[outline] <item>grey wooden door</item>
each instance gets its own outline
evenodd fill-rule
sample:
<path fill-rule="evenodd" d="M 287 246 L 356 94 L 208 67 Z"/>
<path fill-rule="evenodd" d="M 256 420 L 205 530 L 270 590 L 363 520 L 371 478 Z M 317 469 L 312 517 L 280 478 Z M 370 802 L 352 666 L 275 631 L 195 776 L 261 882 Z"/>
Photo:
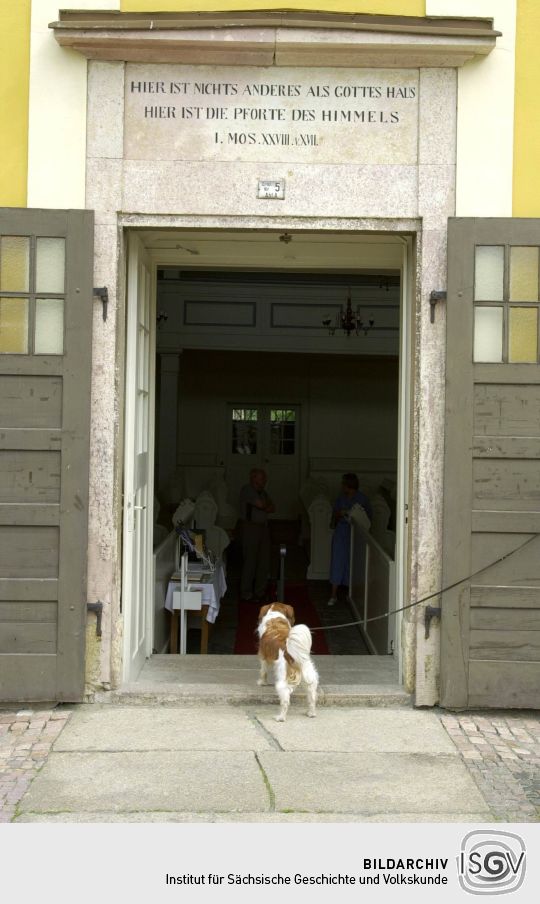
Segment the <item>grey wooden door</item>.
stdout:
<path fill-rule="evenodd" d="M 454 219 L 449 221 L 448 269 L 443 586 L 476 575 L 442 596 L 441 703 L 448 708 L 501 707 L 540 707 L 540 536 L 540 379 L 539 356 L 539 270 L 540 220 L 500 219 Z"/>
<path fill-rule="evenodd" d="M 83 696 L 86 598 L 93 236 L 93 213 L 89 211 L 44 211 L 0 208 L 0 701 L 79 701 Z"/>

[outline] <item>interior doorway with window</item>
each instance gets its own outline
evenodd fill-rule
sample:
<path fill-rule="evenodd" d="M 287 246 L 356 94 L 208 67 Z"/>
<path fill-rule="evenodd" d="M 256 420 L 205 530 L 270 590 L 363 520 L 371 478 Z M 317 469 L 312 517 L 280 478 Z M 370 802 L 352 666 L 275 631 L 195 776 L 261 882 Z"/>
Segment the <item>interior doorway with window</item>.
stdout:
<path fill-rule="evenodd" d="M 289 401 L 278 404 L 259 404 L 235 403 L 229 406 L 230 440 L 227 470 L 229 491 L 232 498 L 238 498 L 242 486 L 246 481 L 246 468 L 260 467 L 272 476 L 272 496 L 276 509 L 273 519 L 279 516 L 282 520 L 293 520 L 299 516 L 300 464 L 300 406 Z"/>

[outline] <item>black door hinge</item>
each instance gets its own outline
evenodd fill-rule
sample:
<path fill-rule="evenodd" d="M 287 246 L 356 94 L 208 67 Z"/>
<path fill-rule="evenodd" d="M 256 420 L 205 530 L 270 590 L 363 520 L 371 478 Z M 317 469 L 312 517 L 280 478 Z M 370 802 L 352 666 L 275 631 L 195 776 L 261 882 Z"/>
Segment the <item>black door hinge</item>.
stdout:
<path fill-rule="evenodd" d="M 425 639 L 428 639 L 430 634 L 430 628 L 431 622 L 434 617 L 441 618 L 441 607 L 425 606 L 424 615 L 425 635 Z"/>
<path fill-rule="evenodd" d="M 102 625 L 103 603 L 99 600 L 94 603 L 87 603 L 87 611 L 96 614 L 96 636 L 100 638 L 102 637 Z"/>
<path fill-rule="evenodd" d="M 441 301 L 445 301 L 447 298 L 447 293 L 444 289 L 444 291 L 432 291 L 430 294 L 430 322 L 433 323 L 435 322 L 435 306 Z"/>
<path fill-rule="evenodd" d="M 102 309 L 103 321 L 107 321 L 107 313 L 109 300 L 107 287 L 97 287 L 93 289 L 93 297 L 99 297 L 101 300 L 103 308 Z"/>

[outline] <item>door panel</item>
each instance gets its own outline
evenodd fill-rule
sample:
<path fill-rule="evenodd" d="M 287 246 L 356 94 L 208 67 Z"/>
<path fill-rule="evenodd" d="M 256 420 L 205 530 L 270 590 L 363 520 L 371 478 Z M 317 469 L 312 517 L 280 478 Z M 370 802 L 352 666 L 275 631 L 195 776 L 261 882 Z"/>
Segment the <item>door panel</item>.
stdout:
<path fill-rule="evenodd" d="M 276 519 L 296 519 L 300 513 L 299 502 L 300 483 L 299 478 L 300 448 L 300 406 L 278 404 L 265 407 L 265 450 L 263 465 L 269 476 L 269 493 L 276 507 Z"/>
<path fill-rule="evenodd" d="M 155 295 L 151 264 L 139 239 L 135 234 L 130 234 L 128 242 L 126 396 L 124 499 L 124 550 L 122 595 L 124 619 L 124 680 L 135 680 L 146 658 L 152 653 L 153 579 L 152 573 L 153 549 L 152 485 L 153 463 L 153 431 L 155 338 Z"/>
<path fill-rule="evenodd" d="M 86 599 L 93 253 L 93 213 L 89 211 L 49 211 L 2 209 L 0 213 L 0 701 L 78 701 L 83 699 Z"/>
<path fill-rule="evenodd" d="M 540 375 L 538 337 L 538 265 L 540 242 L 540 221 L 507 219 L 469 220 L 449 220 L 444 524 L 443 535 L 443 587 L 462 580 L 461 585 L 445 593 L 442 602 L 441 705 L 456 708 L 480 706 L 540 708 L 540 481 Z M 518 343 L 512 332 L 516 308 L 529 312 L 523 321 L 527 326 Z M 536 276 L 531 272 L 531 260 L 536 261 Z M 527 362 L 515 363 L 520 354 Z"/>

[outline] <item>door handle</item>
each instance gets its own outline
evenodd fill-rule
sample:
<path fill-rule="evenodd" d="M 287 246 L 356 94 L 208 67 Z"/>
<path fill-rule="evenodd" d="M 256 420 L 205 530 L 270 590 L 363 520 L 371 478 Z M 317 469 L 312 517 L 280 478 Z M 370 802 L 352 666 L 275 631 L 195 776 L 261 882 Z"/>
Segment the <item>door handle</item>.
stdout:
<path fill-rule="evenodd" d="M 134 494 L 130 493 L 127 497 L 127 530 L 132 533 L 135 529 L 135 510 L 145 510 L 147 505 L 135 505 L 131 503 L 134 498 Z"/>

